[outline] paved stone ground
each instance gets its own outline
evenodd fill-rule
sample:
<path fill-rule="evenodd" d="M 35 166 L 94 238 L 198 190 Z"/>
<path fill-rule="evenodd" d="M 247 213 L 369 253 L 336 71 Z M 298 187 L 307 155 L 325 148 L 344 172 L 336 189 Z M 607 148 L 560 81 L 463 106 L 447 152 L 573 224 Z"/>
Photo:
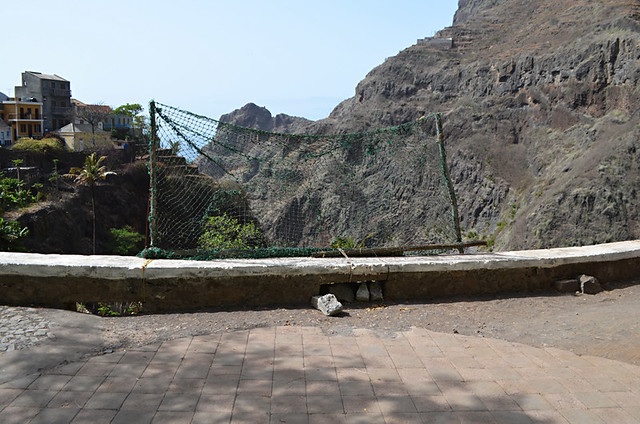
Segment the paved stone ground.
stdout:
<path fill-rule="evenodd" d="M 9 352 L 30 347 L 48 338 L 55 338 L 54 334 L 51 330 L 51 325 L 56 323 L 51 322 L 49 318 L 39 312 L 42 310 L 32 308 L 0 306 L 0 352 Z"/>
<path fill-rule="evenodd" d="M 391 334 L 377 330 L 356 329 L 351 336 L 340 335 L 328 336 L 316 327 L 275 326 L 177 339 L 128 350 L 87 357 L 44 371 L 18 376 L 0 384 L 0 423 L 249 423 L 529 423 L 640 423 L 640 368 L 630 364 L 596 357 L 582 356 L 554 348 L 537 348 L 500 340 L 439 333 L 416 328 Z"/>

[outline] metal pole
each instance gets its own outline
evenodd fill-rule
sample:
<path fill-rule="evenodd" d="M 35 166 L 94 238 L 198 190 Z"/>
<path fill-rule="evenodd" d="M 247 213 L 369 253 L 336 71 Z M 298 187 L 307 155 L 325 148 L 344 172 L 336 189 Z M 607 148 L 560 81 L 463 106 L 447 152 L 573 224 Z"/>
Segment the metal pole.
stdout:
<path fill-rule="evenodd" d="M 436 113 L 437 142 L 439 146 L 442 170 L 448 190 L 452 209 L 452 218 L 456 234 L 457 242 L 461 244 L 462 240 L 458 209 L 458 205 L 456 196 L 453 185 L 451 181 L 450 173 L 447 164 L 446 152 L 444 145 L 444 137 L 442 129 L 441 113 Z M 464 249 L 461 245 L 458 250 L 461 254 L 464 253 Z"/>
<path fill-rule="evenodd" d="M 155 101 L 150 101 L 150 123 L 151 129 L 149 145 L 149 173 L 150 177 L 149 196 L 149 212 L 148 217 L 149 231 L 150 247 L 153 247 L 156 236 L 157 223 L 156 220 L 156 205 L 157 201 L 156 182 L 156 174 L 155 165 L 157 145 L 156 110 Z"/>

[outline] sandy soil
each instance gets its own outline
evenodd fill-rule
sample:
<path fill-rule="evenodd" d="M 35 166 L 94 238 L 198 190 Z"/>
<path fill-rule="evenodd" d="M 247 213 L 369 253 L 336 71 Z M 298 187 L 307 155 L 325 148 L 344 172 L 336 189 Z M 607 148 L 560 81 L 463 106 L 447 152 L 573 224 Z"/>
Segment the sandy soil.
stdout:
<path fill-rule="evenodd" d="M 355 328 L 374 328 L 390 333 L 416 327 L 422 327 L 433 331 L 502 339 L 538 347 L 549 346 L 569 350 L 577 354 L 599 356 L 640 365 L 640 284 L 640 280 L 631 283 L 605 285 L 605 291 L 595 295 L 563 295 L 552 291 L 525 296 L 455 298 L 425 303 L 346 304 L 344 313 L 337 317 L 327 317 L 309 306 L 255 310 L 213 311 L 190 313 L 145 315 L 126 317 L 104 318 L 105 336 L 108 345 L 114 348 L 143 345 L 174 338 L 259 327 L 288 325 L 321 327 L 326 334 L 349 334 Z"/>

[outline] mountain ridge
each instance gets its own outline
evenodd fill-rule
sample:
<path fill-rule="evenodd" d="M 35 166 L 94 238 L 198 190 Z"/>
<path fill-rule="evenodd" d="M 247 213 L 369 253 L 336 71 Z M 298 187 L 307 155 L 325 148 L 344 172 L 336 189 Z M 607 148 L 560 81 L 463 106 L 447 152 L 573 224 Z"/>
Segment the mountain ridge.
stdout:
<path fill-rule="evenodd" d="M 446 49 L 427 44 L 412 45 L 373 69 L 356 87 L 355 96 L 340 103 L 327 118 L 319 121 L 298 121 L 288 127 L 284 118 L 278 132 L 331 133 L 364 130 L 403 123 L 434 111 L 442 112 L 452 178 L 460 201 L 460 214 L 466 238 L 485 238 L 498 249 L 546 248 L 640 238 L 640 208 L 637 189 L 640 185 L 640 166 L 637 156 L 640 147 L 640 0 L 572 0 L 528 2 L 523 0 L 461 0 L 451 27 L 441 30 L 435 37 L 452 37 L 452 48 Z M 234 123 L 234 112 L 225 118 Z M 398 169 L 399 175 L 411 171 Z"/>

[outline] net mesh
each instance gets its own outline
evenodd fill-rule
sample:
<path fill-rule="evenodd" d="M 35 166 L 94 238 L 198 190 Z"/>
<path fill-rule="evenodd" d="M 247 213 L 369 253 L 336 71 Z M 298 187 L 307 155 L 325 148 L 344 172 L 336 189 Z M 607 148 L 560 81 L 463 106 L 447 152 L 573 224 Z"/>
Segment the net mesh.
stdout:
<path fill-rule="evenodd" d="M 156 102 L 151 109 L 156 142 L 151 143 L 152 205 L 149 219 L 153 247 L 172 252 L 198 249 L 197 258 L 232 257 L 303 256 L 330 248 L 385 247 L 455 242 L 456 234 L 452 218 L 452 203 L 443 172 L 443 165 L 436 137 L 436 116 L 430 115 L 402 125 L 365 132 L 331 135 L 279 134 L 236 126 Z"/>

